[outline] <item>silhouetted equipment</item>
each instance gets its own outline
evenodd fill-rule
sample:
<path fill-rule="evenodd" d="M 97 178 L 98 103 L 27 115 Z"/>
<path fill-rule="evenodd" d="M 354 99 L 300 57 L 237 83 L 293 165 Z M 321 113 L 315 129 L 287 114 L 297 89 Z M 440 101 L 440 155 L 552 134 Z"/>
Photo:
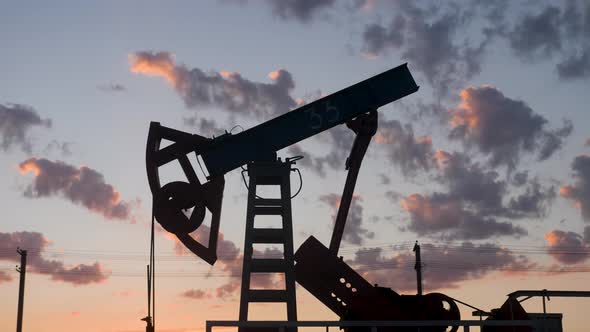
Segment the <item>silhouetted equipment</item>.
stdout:
<path fill-rule="evenodd" d="M 448 296 L 438 293 L 432 293 L 424 295 L 401 295 L 388 288 L 373 286 L 347 264 L 312 236 L 303 243 L 295 254 L 296 263 L 295 268 L 297 282 L 344 320 L 457 320 L 461 317 L 459 310 L 455 302 Z M 448 327 L 433 327 L 431 328 L 423 328 L 419 331 L 445 331 Z M 378 330 L 405 331 L 417 331 L 416 328 L 398 329 L 389 329 L 382 328 Z M 361 328 L 350 328 L 351 331 L 364 331 L 369 329 Z M 452 327 L 450 331 L 456 331 L 457 327 Z"/>
<path fill-rule="evenodd" d="M 147 316 L 141 319 L 141 320 L 146 322 L 146 332 L 154 332 L 154 328 L 151 313 L 151 303 L 152 295 L 151 291 L 152 287 L 152 272 L 150 266 L 151 265 L 147 265 L 147 297 L 148 299 L 147 304 L 148 312 Z"/>
<path fill-rule="evenodd" d="M 156 122 L 151 122 L 146 151 L 146 160 L 148 180 L 153 196 L 153 215 L 163 228 L 172 233 L 192 252 L 210 264 L 214 264 L 217 259 L 216 250 L 224 186 L 225 182 L 223 176 L 218 176 L 206 183 L 201 184 L 187 154 L 193 151 L 197 152 L 201 149 L 205 149 L 206 144 L 211 144 L 212 140 L 201 136 L 187 133 L 162 126 Z M 159 175 L 159 167 L 175 159 L 179 161 L 183 171 L 189 182 L 177 181 L 168 183 L 161 187 Z M 212 215 L 208 248 L 192 238 L 189 234 L 195 230 L 202 224 L 205 214 L 205 209 L 209 210 Z M 160 149 L 161 140 L 167 140 L 174 143 L 164 148 Z M 187 217 L 183 211 L 193 208 L 191 216 Z"/>
<path fill-rule="evenodd" d="M 146 327 L 145 331 L 148 332 L 154 332 L 154 328 L 152 324 L 152 320 L 150 316 L 147 316 L 143 318 L 142 317 L 141 321 L 145 321 L 146 323 Z"/>
<path fill-rule="evenodd" d="M 405 64 L 382 73 L 275 118 L 250 129 L 235 135 L 224 135 L 216 139 L 208 146 L 201 151 L 202 160 L 211 178 L 222 175 L 250 161 L 265 159 L 267 155 L 329 129 L 337 125 L 343 124 L 369 111 L 374 110 L 417 91 L 418 87 Z"/>
<path fill-rule="evenodd" d="M 20 274 L 19 287 L 18 311 L 17 314 L 17 325 L 16 332 L 22 332 L 23 314 L 24 299 L 25 283 L 26 270 L 27 254 L 27 250 L 23 250 L 17 247 L 17 252 L 21 257 L 21 263 L 19 268 L 17 265 L 16 271 Z"/>
<path fill-rule="evenodd" d="M 156 320 L 156 309 L 155 274 L 155 227 L 154 206 L 152 206 L 151 229 L 150 239 L 149 260 L 150 263 L 147 266 L 147 293 L 148 299 L 147 303 L 148 309 L 148 316 L 141 320 L 146 321 L 146 332 L 152 332 L 155 330 Z"/>
<path fill-rule="evenodd" d="M 259 161 L 248 163 L 246 171 L 249 175 L 248 198 L 242 278 L 239 321 L 248 321 L 249 302 L 286 303 L 287 321 L 297 321 L 293 249 L 293 236 L 291 204 L 290 173 L 296 169 L 291 168 L 297 159 L 282 161 L 275 157 L 268 161 Z M 279 273 L 284 277 L 285 289 L 251 289 L 251 276 L 256 273 Z M 283 258 L 258 257 L 253 259 L 254 244 L 279 244 L 283 249 Z M 271 216 L 275 218 L 280 218 L 281 228 L 271 228 L 255 227 L 256 216 Z M 266 186 L 279 186 L 280 198 L 262 198 L 257 195 L 257 189 L 259 185 Z M 247 330 L 240 328 L 242 332 Z M 289 329 L 293 332 L 297 329 Z"/>
<path fill-rule="evenodd" d="M 571 291 L 549 290 L 519 290 L 508 294 L 508 298 L 501 308 L 491 310 L 490 314 L 474 312 L 474 315 L 484 316 L 485 315 L 489 316 L 488 320 L 516 320 L 520 319 L 525 320 L 537 320 L 542 321 L 544 330 L 548 332 L 562 332 L 562 314 L 558 313 L 547 313 L 545 300 L 549 301 L 551 297 L 590 297 L 590 291 Z M 541 297 L 542 301 L 543 313 L 527 313 L 520 303 L 521 303 L 533 297 Z M 487 332 L 510 332 L 514 331 L 519 332 L 532 331 L 532 329 L 525 327 L 518 327 L 514 329 L 496 327 L 496 328 L 487 327 L 481 330 Z M 519 300 L 520 297 L 524 297 L 524 299 Z"/>
<path fill-rule="evenodd" d="M 345 168 L 348 172 L 345 184 L 341 198 L 337 215 L 335 221 L 329 249 L 335 255 L 337 256 L 343 234 L 357 179 L 361 164 L 371 139 L 376 133 L 378 125 L 378 116 L 376 110 L 372 110 L 368 113 L 362 114 L 346 123 L 347 127 L 355 133 L 355 139 L 350 153 L 345 164 Z"/>
<path fill-rule="evenodd" d="M 235 135 L 228 133 L 212 139 L 165 127 L 156 122 L 151 122 L 146 152 L 146 161 L 148 180 L 154 199 L 154 216 L 164 229 L 174 234 L 192 252 L 212 265 L 217 260 L 216 251 L 224 186 L 224 174 L 245 164 L 250 177 L 240 309 L 240 321 L 247 321 L 249 302 L 283 302 L 287 304 L 288 321 L 296 320 L 295 279 L 342 318 L 358 320 L 459 319 L 459 312 L 454 301 L 444 295 L 435 293 L 422 296 L 401 296 L 390 289 L 372 286 L 337 257 L 360 166 L 371 139 L 377 130 L 378 108 L 417 91 L 418 87 L 408 69 L 404 64 L 289 112 Z M 283 162 L 275 156 L 277 151 L 341 124 L 346 124 L 356 135 L 346 166 L 348 173 L 329 249 L 311 237 L 303 244 L 294 257 L 289 178 L 295 158 Z M 286 288 L 282 290 L 250 289 L 251 273 L 284 272 Z M 284 245 L 284 259 L 257 259 L 252 257 L 254 243 L 275 243 Z M 158 169 L 176 159 L 179 163 L 188 181 L 176 181 L 161 185 Z M 207 248 L 189 235 L 203 223 L 206 209 L 213 215 Z M 282 229 L 254 228 L 255 215 L 281 215 Z M 259 198 L 255 191 L 258 185 L 280 185 L 281 198 Z M 196 160 L 204 174 L 200 180 L 188 156 L 195 153 Z M 173 144 L 160 148 L 162 140 L 168 140 Z M 443 331 L 439 326 L 426 331 Z"/>
<path fill-rule="evenodd" d="M 176 235 L 181 242 L 195 254 L 212 265 L 216 260 L 216 248 L 224 185 L 224 174 L 251 161 L 266 160 L 277 151 L 338 125 L 346 123 L 363 114 L 415 92 L 419 89 L 405 64 L 404 64 L 320 99 L 235 135 L 227 133 L 216 138 L 211 139 L 165 127 L 156 122 L 151 122 L 146 151 L 146 165 L 149 184 L 154 198 L 154 213 L 157 220 L 166 230 Z M 188 182 L 179 181 L 161 185 L 158 172 L 159 167 L 176 160 L 180 163 Z M 207 248 L 188 235 L 199 227 L 203 221 L 206 209 L 212 213 L 211 230 Z M 198 162 L 202 161 L 207 182 L 201 183 L 187 155 L 194 152 Z M 160 148 L 162 140 L 172 141 L 171 145 Z M 193 209 L 191 216 L 187 217 L 183 211 Z"/>
<path fill-rule="evenodd" d="M 530 318 L 526 311 L 516 299 L 509 297 L 501 307 L 496 309 L 492 309 L 489 316 L 486 320 L 529 320 Z M 531 332 L 534 330 L 529 326 L 505 327 L 487 326 L 482 328 L 482 332 Z"/>
<path fill-rule="evenodd" d="M 417 295 L 422 295 L 422 271 L 421 252 L 420 247 L 418 243 L 418 241 L 416 241 L 415 246 L 414 244 L 413 250 L 415 253 L 415 265 L 414 267 L 416 271 L 417 277 Z"/>

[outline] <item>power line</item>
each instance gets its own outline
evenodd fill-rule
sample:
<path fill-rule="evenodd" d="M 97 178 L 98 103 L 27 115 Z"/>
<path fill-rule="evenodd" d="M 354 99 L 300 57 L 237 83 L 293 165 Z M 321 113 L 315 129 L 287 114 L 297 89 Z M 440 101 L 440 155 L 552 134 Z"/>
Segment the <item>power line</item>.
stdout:
<path fill-rule="evenodd" d="M 495 244 L 491 243 L 478 245 L 474 244 L 473 247 L 467 246 L 462 243 L 453 241 L 447 242 L 420 242 L 425 246 L 434 246 L 438 249 L 446 249 L 451 250 L 455 249 L 474 250 L 494 250 L 501 249 L 525 251 L 544 251 L 549 248 L 570 251 L 581 251 L 590 252 L 590 248 L 581 248 L 578 246 L 568 246 L 550 247 L 545 245 L 539 246 L 516 244 Z M 33 252 L 56 253 L 92 253 L 136 255 L 141 256 L 148 255 L 143 251 L 130 251 L 94 249 L 53 249 L 49 248 L 45 249 L 41 247 L 28 247 L 29 251 Z M 396 243 L 376 243 L 370 246 L 341 246 L 341 250 L 376 249 L 391 248 L 389 249 L 400 250 L 410 249 L 414 246 L 412 241 L 405 241 Z M 157 254 L 172 255 L 177 251 L 161 251 Z M 13 248 L 0 248 L 0 253 L 5 252 L 13 252 Z M 217 253 L 223 253 L 222 250 Z"/>
<path fill-rule="evenodd" d="M 498 250 L 506 250 L 522 252 L 526 252 L 545 251 L 549 249 L 563 251 L 586 252 L 590 252 L 590 248 L 582 248 L 574 246 L 561 246 L 557 247 L 539 246 L 502 245 L 486 247 L 487 246 L 471 247 L 445 244 L 427 243 L 422 244 L 426 246 L 431 245 L 437 246 L 436 249 L 453 250 L 479 251 Z M 56 254 L 70 253 L 75 254 L 117 254 L 133 256 L 146 256 L 146 252 L 135 251 L 101 250 L 79 249 L 62 249 L 64 250 L 48 249 L 30 248 L 30 252 L 38 252 Z M 341 247 L 342 250 L 347 251 L 382 249 L 404 250 L 413 248 L 411 243 L 405 243 L 403 244 L 387 244 L 368 246 L 355 246 Z M 176 251 L 159 251 L 158 255 L 176 255 Z M 0 253 L 6 253 L 14 251 L 10 248 L 1 248 Z M 227 254 L 235 251 L 225 251 Z M 224 250 L 217 252 L 223 254 Z"/>
<path fill-rule="evenodd" d="M 446 246 L 448 247 L 436 248 L 442 251 L 463 252 L 471 252 L 481 254 L 490 254 L 507 253 L 536 255 L 540 254 L 544 255 L 548 254 L 571 255 L 590 255 L 590 248 L 562 247 L 539 247 L 539 249 L 511 249 L 505 246 L 501 247 L 478 247 Z M 145 261 L 149 255 L 132 252 L 116 251 L 88 250 L 65 250 L 57 251 L 47 250 L 40 252 L 37 249 L 37 254 L 43 253 L 52 257 L 73 257 L 114 260 L 133 261 Z M 407 248 L 398 246 L 393 247 L 389 246 L 385 247 L 363 247 L 357 246 L 339 251 L 344 254 L 355 254 L 361 251 L 381 250 L 383 253 L 404 251 L 404 249 L 409 249 L 409 245 Z M 165 261 L 192 261 L 196 259 L 193 255 L 181 255 L 171 252 L 165 252 L 163 253 L 158 253 L 158 260 Z M 218 252 L 219 259 L 223 260 L 236 257 L 240 257 L 240 251 L 222 251 Z M 0 255 L 6 257 L 7 250 L 0 249 Z M 267 258 L 279 257 L 279 255 L 265 254 Z M 35 249 L 31 249 L 30 252 L 35 253 Z M 431 251 L 426 248 L 426 252 Z"/>
<path fill-rule="evenodd" d="M 512 266 L 508 264 L 497 266 L 492 263 L 486 264 L 478 264 L 451 262 L 432 260 L 424 260 L 425 271 L 432 270 L 442 270 L 447 269 L 454 270 L 479 271 L 526 272 L 565 273 L 586 273 L 590 272 L 590 266 L 577 266 L 569 267 L 565 266 L 557 267 L 552 266 L 546 267 L 532 265 L 528 266 Z M 157 272 L 157 277 L 192 277 L 209 279 L 226 278 L 240 278 L 240 276 L 226 271 L 213 272 L 203 271 L 164 271 Z M 365 264 L 357 266 L 357 271 L 360 273 L 378 270 L 387 270 L 396 269 L 411 270 L 415 267 L 412 261 L 402 262 L 381 262 L 370 264 Z M 88 271 L 82 271 L 70 270 L 63 272 L 56 272 L 51 270 L 37 269 L 32 268 L 32 272 L 43 274 L 56 275 L 95 275 Z M 144 273 L 137 271 L 113 270 L 108 273 L 108 276 L 121 277 L 145 277 Z M 13 271 L 9 268 L 0 268 L 0 271 Z"/>

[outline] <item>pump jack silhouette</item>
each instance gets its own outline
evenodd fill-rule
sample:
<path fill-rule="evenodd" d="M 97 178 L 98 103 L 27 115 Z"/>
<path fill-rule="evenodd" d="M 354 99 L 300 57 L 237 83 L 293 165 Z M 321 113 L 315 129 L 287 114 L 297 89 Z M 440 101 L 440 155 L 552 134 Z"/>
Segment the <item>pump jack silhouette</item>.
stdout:
<path fill-rule="evenodd" d="M 438 293 L 411 295 L 400 295 L 388 288 L 373 286 L 337 256 L 360 167 L 370 142 L 378 127 L 378 108 L 415 92 L 419 89 L 405 63 L 404 64 L 282 115 L 235 135 L 227 133 L 212 139 L 162 126 L 157 122 L 151 122 L 147 143 L 146 160 L 148 180 L 153 196 L 154 216 L 163 228 L 172 233 L 192 252 L 210 264 L 214 264 L 217 258 L 216 251 L 224 186 L 224 174 L 243 165 L 250 178 L 248 197 L 240 311 L 240 321 L 247 321 L 249 302 L 286 302 L 288 321 L 296 321 L 295 280 L 344 320 L 458 320 L 460 316 L 456 303 L 450 297 Z M 345 166 L 348 171 L 329 247 L 325 246 L 311 235 L 294 254 L 289 179 L 293 166 L 300 157 L 288 158 L 284 161 L 277 157 L 276 151 L 344 123 L 355 133 L 355 139 Z M 283 290 L 253 290 L 249 288 L 250 274 L 259 272 L 284 273 L 287 287 Z M 252 255 L 254 243 L 276 243 L 284 245 L 284 257 L 280 259 L 254 259 Z M 162 166 L 174 161 L 178 161 L 188 181 L 176 181 L 161 185 L 158 170 Z M 212 214 L 208 248 L 188 235 L 203 223 L 206 210 Z M 254 228 L 254 220 L 257 215 L 273 215 L 282 218 L 282 229 Z M 256 190 L 257 185 L 278 185 L 281 193 L 279 198 L 270 199 L 258 197 Z M 195 153 L 206 180 L 202 183 L 188 157 L 189 153 Z M 443 332 L 447 327 L 430 327 L 421 331 Z M 160 148 L 162 140 L 173 141 L 170 145 Z M 186 209 L 193 209 L 190 217 L 185 214 Z M 395 331 L 414 331 L 416 328 Z"/>

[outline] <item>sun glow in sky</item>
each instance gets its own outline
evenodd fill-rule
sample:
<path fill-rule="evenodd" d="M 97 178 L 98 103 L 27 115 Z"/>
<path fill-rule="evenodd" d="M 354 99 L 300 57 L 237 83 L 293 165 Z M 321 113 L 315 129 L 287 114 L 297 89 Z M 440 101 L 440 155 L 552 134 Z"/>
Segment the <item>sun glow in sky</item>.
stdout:
<path fill-rule="evenodd" d="M 379 109 L 379 128 L 362 164 L 339 254 L 367 280 L 406 295 L 416 293 L 413 245 L 418 239 L 423 249 L 425 292 L 441 292 L 486 310 L 501 306 L 509 293 L 519 289 L 589 290 L 590 270 L 590 134 L 588 130 L 590 97 L 590 4 L 580 0 L 556 2 L 448 1 L 323 0 L 319 1 L 217 1 L 185 3 L 116 1 L 88 3 L 60 1 L 49 4 L 5 3 L 0 14 L 0 157 L 0 313 L 0 332 L 15 329 L 18 292 L 17 247 L 29 250 L 23 331 L 144 332 L 147 309 L 146 281 L 152 196 L 146 179 L 145 146 L 150 122 L 208 137 L 239 132 L 405 62 L 420 87 L 418 92 Z M 212 267 L 189 252 L 175 236 L 156 228 L 156 331 L 204 331 L 206 320 L 234 320 L 238 317 L 247 192 L 238 169 L 226 174 L 217 263 Z M 312 235 L 328 246 L 346 172 L 344 168 L 355 135 L 343 125 L 279 151 L 281 157 L 306 156 L 297 163 L 303 176 L 302 192 L 293 201 L 294 249 Z M 548 311 L 563 313 L 566 331 L 587 331 L 589 299 L 550 299 Z M 335 320 L 339 318 L 302 288 L 296 287 L 299 320 Z M 285 308 L 269 304 L 252 305 L 250 319 L 286 319 Z M 186 179 L 176 163 L 160 168 L 162 183 Z M 251 280 L 254 287 L 280 287 L 285 281 L 277 275 L 263 275 Z M 192 236 L 206 245 L 210 223 L 208 219 Z M 280 247 L 256 246 L 255 255 L 280 256 Z M 540 312 L 540 301 L 528 300 L 525 309 Z M 471 319 L 471 308 L 462 308 L 462 318 Z M 292 177 L 291 190 L 299 188 L 299 177 Z"/>

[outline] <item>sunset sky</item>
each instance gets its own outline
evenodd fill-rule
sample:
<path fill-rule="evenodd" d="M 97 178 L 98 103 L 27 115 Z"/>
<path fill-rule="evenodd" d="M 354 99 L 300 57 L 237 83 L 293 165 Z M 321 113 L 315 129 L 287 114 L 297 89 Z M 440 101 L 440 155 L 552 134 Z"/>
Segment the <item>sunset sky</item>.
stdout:
<path fill-rule="evenodd" d="M 0 203 L 0 331 L 15 329 L 18 293 L 17 246 L 28 251 L 24 331 L 144 332 L 147 306 L 145 269 L 148 263 L 152 195 L 145 174 L 145 146 L 150 122 L 209 137 L 244 130 L 405 62 L 420 88 L 416 93 L 379 109 L 379 128 L 363 162 L 339 254 L 368 280 L 403 294 L 416 294 L 413 242 L 422 243 L 425 292 L 441 292 L 485 310 L 501 306 L 508 293 L 521 289 L 590 290 L 590 82 L 590 4 L 586 1 L 478 1 L 294 0 L 214 0 L 206 1 L 69 1 L 3 3 L 0 12 Z M 156 234 L 156 331 L 179 332 L 204 331 L 206 320 L 237 320 L 247 194 L 238 169 L 226 174 L 217 263 L 212 267 L 186 250 L 174 237 L 158 227 Z M 327 246 L 345 178 L 344 163 L 352 145 L 353 133 L 343 125 L 278 152 L 281 157 L 305 155 L 298 165 L 304 178 L 301 193 L 292 201 L 295 249 L 312 234 Z M 563 313 L 566 331 L 587 331 L 590 299 L 550 299 L 548 310 Z M 299 320 L 338 320 L 336 316 L 301 287 L 297 287 Z M 252 305 L 250 319 L 286 319 L 284 308 L 270 304 Z M 163 169 L 163 182 L 185 179 L 178 168 Z M 258 286 L 275 287 L 281 281 L 269 276 L 256 281 Z M 528 311 L 541 312 L 540 298 L 525 302 Z M 209 227 L 204 225 L 193 236 L 201 239 Z M 462 307 L 462 318 L 471 319 L 471 309 Z M 299 188 L 299 177 L 292 177 L 292 190 Z M 272 254 L 276 248 L 261 246 L 260 250 Z"/>

